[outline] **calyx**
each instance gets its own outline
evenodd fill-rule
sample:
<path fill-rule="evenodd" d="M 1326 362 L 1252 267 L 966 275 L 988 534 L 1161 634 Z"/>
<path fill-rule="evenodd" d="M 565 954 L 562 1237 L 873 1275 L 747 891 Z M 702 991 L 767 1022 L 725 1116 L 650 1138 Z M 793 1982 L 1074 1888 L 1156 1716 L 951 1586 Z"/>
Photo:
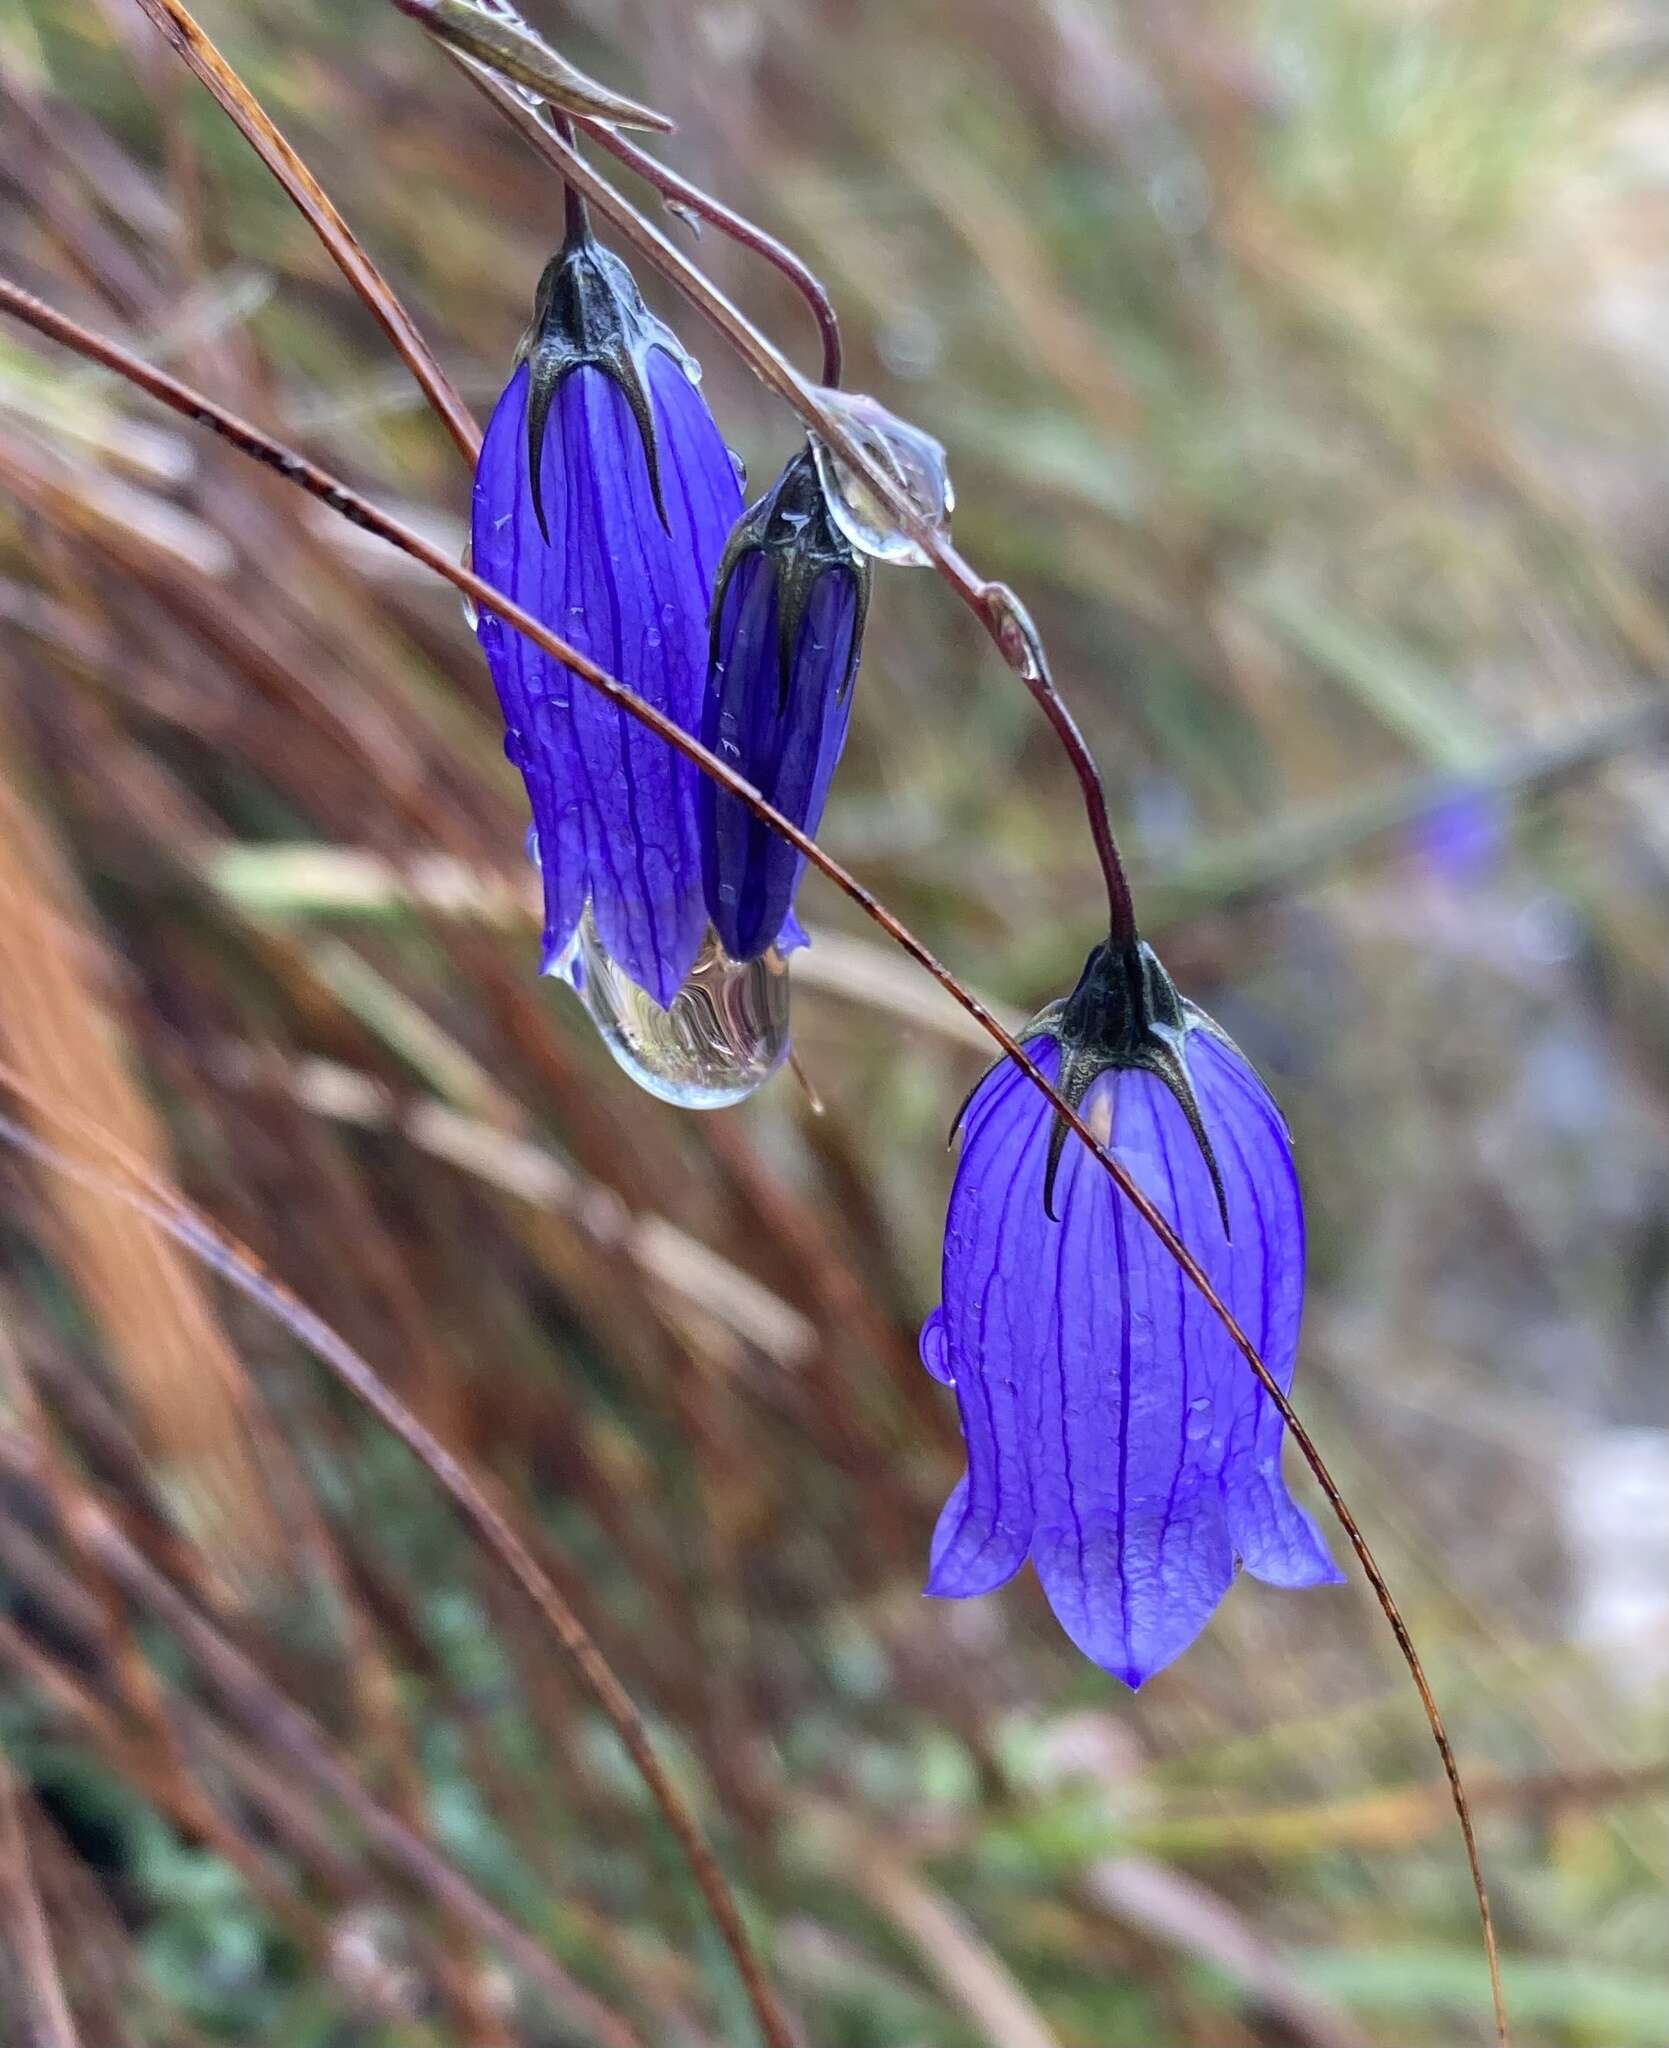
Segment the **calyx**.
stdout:
<path fill-rule="evenodd" d="M 649 311 L 625 262 L 595 240 L 582 207 L 573 207 L 566 239 L 543 273 L 536 291 L 534 317 L 518 349 L 518 361 L 527 361 L 530 373 L 527 406 L 529 477 L 537 519 L 547 544 L 550 538 L 540 483 L 548 417 L 564 379 L 581 367 L 595 367 L 613 379 L 625 397 L 642 438 L 654 504 L 663 526 L 668 526 L 660 476 L 659 446 L 648 379 L 648 358 L 655 348 L 665 349 L 680 364 L 688 360 L 670 329 Z"/>
<path fill-rule="evenodd" d="M 1226 1191 L 1184 1056 L 1184 1044 L 1191 1029 L 1217 1030 L 1205 1013 L 1181 996 L 1166 970 L 1146 942 L 1135 938 L 1122 946 L 1108 940 L 1091 951 L 1073 994 L 1046 1007 L 1018 1034 L 1022 1042 L 1039 1034 L 1053 1039 L 1061 1051 L 1057 1090 L 1076 1112 L 1094 1082 L 1107 1072 L 1144 1071 L 1161 1081 L 1178 1103 L 1209 1171 L 1226 1235 L 1230 1235 Z M 1061 1155 L 1070 1126 L 1057 1112 L 1051 1134 L 1044 1181 L 1045 1213 L 1055 1219 L 1054 1192 Z"/>
<path fill-rule="evenodd" d="M 819 579 L 829 573 L 848 573 L 855 587 L 857 610 L 845 674 L 836 685 L 837 702 L 850 686 L 859 661 L 870 587 L 869 563 L 855 551 L 834 523 L 809 445 L 787 465 L 774 486 L 744 516 L 731 535 L 717 573 L 710 634 L 710 658 L 715 665 L 720 658 L 719 631 L 730 580 L 747 557 L 760 554 L 768 560 L 776 591 L 779 703 L 786 703 L 801 630 Z"/>

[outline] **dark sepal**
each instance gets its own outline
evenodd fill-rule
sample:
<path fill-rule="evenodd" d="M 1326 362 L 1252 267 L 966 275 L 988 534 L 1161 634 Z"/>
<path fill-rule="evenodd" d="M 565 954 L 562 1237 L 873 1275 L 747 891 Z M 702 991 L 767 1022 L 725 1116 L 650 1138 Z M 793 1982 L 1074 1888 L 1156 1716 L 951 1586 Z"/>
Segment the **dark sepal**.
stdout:
<path fill-rule="evenodd" d="M 1182 1051 L 1188 1030 L 1203 1022 L 1203 1015 L 1183 1000 L 1165 969 L 1146 942 L 1137 940 L 1119 948 L 1108 942 L 1092 950 L 1073 996 L 1041 1014 L 1052 1021 L 1027 1027 L 1046 1029 L 1061 1049 L 1058 1091 L 1076 1112 L 1093 1082 L 1107 1071 L 1145 1070 L 1161 1081 L 1177 1100 L 1210 1173 L 1226 1237 L 1230 1235 L 1226 1191 Z M 1044 1201 L 1046 1213 L 1055 1221 L 1054 1186 L 1069 1124 L 1056 1114 L 1045 1172 Z"/>
<path fill-rule="evenodd" d="M 850 575 L 856 594 L 856 613 L 846 673 L 835 690 L 837 704 L 851 686 L 860 658 L 871 584 L 869 561 L 855 551 L 834 523 L 809 445 L 785 466 L 775 485 L 745 514 L 733 532 L 718 568 L 710 626 L 710 660 L 715 666 L 720 659 L 719 630 L 730 579 L 750 552 L 768 557 L 776 593 L 779 661 L 779 707 L 787 702 L 801 629 L 819 578 L 832 572 Z"/>
<path fill-rule="evenodd" d="M 653 501 L 663 526 L 670 530 L 662 494 L 658 440 L 647 373 L 648 354 L 659 346 L 683 362 L 684 353 L 669 329 L 648 310 L 626 264 L 596 241 L 581 208 L 572 208 L 565 243 L 543 272 L 536 294 L 534 318 L 522 340 L 517 357 L 529 364 L 528 404 L 529 474 L 537 520 L 548 545 L 549 532 L 542 494 L 542 461 L 549 414 L 564 378 L 582 366 L 596 367 L 612 378 L 624 394 L 642 438 Z"/>

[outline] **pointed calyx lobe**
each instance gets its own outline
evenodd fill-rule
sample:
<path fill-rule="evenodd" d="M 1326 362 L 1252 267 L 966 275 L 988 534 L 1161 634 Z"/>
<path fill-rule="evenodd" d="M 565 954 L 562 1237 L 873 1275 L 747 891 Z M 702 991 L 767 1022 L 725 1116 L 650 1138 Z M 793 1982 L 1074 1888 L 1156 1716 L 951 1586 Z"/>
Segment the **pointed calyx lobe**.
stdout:
<path fill-rule="evenodd" d="M 798 454 L 735 529 L 720 567 L 712 617 L 701 738 L 794 823 L 815 834 L 846 735 L 869 595 L 869 568 L 833 522 L 814 461 L 808 449 Z M 704 778 L 696 792 L 707 912 L 725 949 L 736 960 L 755 958 L 777 943 L 792 906 L 804 858 L 735 799 Z"/>
<path fill-rule="evenodd" d="M 668 327 L 649 312 L 626 264 L 594 239 L 582 211 L 576 209 L 569 235 L 542 275 L 536 292 L 534 316 L 517 353 L 529 366 L 527 417 L 529 473 L 535 512 L 547 541 L 549 532 L 542 485 L 544 447 L 551 408 L 565 379 L 583 366 L 606 373 L 623 395 L 642 439 L 652 500 L 663 527 L 668 525 L 648 367 L 651 352 L 659 347 L 681 362 L 687 361 Z"/>
<path fill-rule="evenodd" d="M 488 427 L 473 494 L 472 551 L 475 570 L 691 734 L 699 730 L 714 572 L 743 505 L 733 463 L 674 335 L 647 312 L 623 263 L 597 245 L 577 212 L 566 244 L 545 274 L 519 363 Z M 563 957 L 589 900 L 604 950 L 641 989 L 668 1006 L 688 973 L 706 933 L 695 811 L 696 771 L 671 748 L 488 612 L 477 627 L 506 719 L 506 750 L 527 784 L 545 900 L 544 966 L 550 972 Z"/>
<path fill-rule="evenodd" d="M 1056 1616 L 1080 1650 L 1133 1686 L 1170 1662 L 1197 1636 L 1230 1586 L 1237 1558 L 1251 1574 L 1282 1587 L 1314 1586 L 1338 1578 L 1316 1526 L 1288 1494 L 1281 1468 L 1283 1422 L 1217 1318 L 1083 1144 L 1058 1144 L 1058 1120 L 1028 1078 L 1007 1062 L 988 1073 L 969 1101 L 945 1234 L 942 1304 L 922 1332 L 923 1363 L 955 1390 L 969 1464 L 935 1531 L 928 1592 L 950 1598 L 993 1591 L 1031 1557 Z M 1145 947 L 1093 955 L 1076 991 L 1019 1034 L 1030 1057 L 1071 1101 L 1194 1254 L 1284 1390 L 1296 1360 L 1304 1281 L 1304 1216 L 1285 1123 L 1253 1069 L 1202 1013 L 1183 1000 Z"/>
<path fill-rule="evenodd" d="M 1134 939 L 1122 946 L 1110 941 L 1092 949 L 1073 995 L 1041 1011 L 1026 1031 L 1047 1033 L 1061 1048 L 1058 1090 L 1073 1109 L 1080 1109 L 1092 1084 L 1104 1074 L 1128 1071 L 1150 1072 L 1172 1093 L 1199 1148 L 1217 1198 L 1224 1234 L 1232 1234 L 1222 1176 L 1184 1056 L 1184 1042 L 1190 1029 L 1215 1029 L 1203 1012 L 1186 1002 L 1148 944 Z M 1045 1211 L 1055 1219 L 1055 1185 L 1069 1125 L 1057 1114 L 1052 1129 L 1043 1192 Z"/>

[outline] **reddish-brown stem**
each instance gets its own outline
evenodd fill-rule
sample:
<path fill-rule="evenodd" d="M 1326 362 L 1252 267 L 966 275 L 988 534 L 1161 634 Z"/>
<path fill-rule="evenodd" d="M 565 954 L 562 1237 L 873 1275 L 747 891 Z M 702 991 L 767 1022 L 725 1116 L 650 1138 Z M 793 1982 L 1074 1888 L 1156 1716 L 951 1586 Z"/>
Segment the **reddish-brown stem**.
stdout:
<path fill-rule="evenodd" d="M 778 270 L 803 298 L 817 325 L 822 345 L 821 384 L 838 387 L 843 371 L 843 353 L 838 318 L 829 293 L 815 273 L 791 248 L 663 163 L 605 119 L 592 119 L 573 107 L 560 113 L 538 105 L 533 95 L 517 91 L 516 96 L 534 122 L 543 127 L 573 118 L 592 140 L 655 189 L 667 201 L 698 216 Z M 482 12 L 519 27 L 525 25 L 517 9 L 506 0 L 475 0 Z M 392 0 L 401 11 L 421 20 L 421 11 L 404 0 Z M 475 75 L 484 75 L 471 63 Z"/>
<path fill-rule="evenodd" d="M 1101 1164 L 1216 1317 L 1286 1424 L 1353 1549 L 1401 1650 L 1445 1771 L 1473 1882 L 1490 1973 L 1498 2037 L 1504 2048 L 1509 2038 L 1496 1937 L 1471 1814 L 1451 1742 L 1419 1656 L 1389 1584 L 1320 1452 L 1256 1348 L 1177 1231 L 1004 1026 L 874 894 L 734 771 L 676 724 L 473 572 L 315 465 L 176 379 L 67 317 L 8 280 L 0 278 L 0 309 L 129 381 L 271 468 L 361 528 L 396 546 L 512 627 L 671 746 L 809 860 L 948 993 L 1022 1072 Z M 752 1992 L 759 1966 L 721 1877 L 707 1899 Z M 765 2003 L 754 2005 L 772 2048 L 789 2039 L 765 2024 L 775 2000 L 760 1976 Z M 703 1850 L 706 1845 L 669 1781 L 661 1780 Z"/>
<path fill-rule="evenodd" d="M 509 1519 L 457 1457 L 405 1406 L 365 1359 L 281 1283 L 263 1270 L 252 1252 L 213 1223 L 86 1119 L 40 1097 L 2 1060 L 0 1081 L 77 1132 L 98 1142 L 127 1178 L 118 1181 L 100 1169 L 65 1156 L 22 1124 L 0 1114 L 0 1139 L 51 1168 L 128 1205 L 280 1320 L 420 1462 L 531 1602 L 613 1729 L 680 1846 L 738 1970 L 769 2048 L 797 2048 L 789 2023 L 748 1936 L 733 1896 L 695 1814 L 662 1763 L 637 1708 L 582 1622 Z M 612 2023 L 602 2037 L 630 2048 L 631 2037 Z"/>
<path fill-rule="evenodd" d="M 352 1818 L 389 1866 L 399 1870 L 499 1950 L 547 1999 L 553 2013 L 609 2048 L 645 2048 L 639 2033 L 619 2014 L 570 1976 L 545 1947 L 488 1900 L 460 1870 L 390 1808 L 373 1797 L 321 1729 L 209 1620 L 208 1615 L 132 1545 L 90 1495 L 83 1491 L 59 1497 L 66 1537 L 78 1554 L 90 1555 L 126 1597 L 161 1619 L 268 1753 L 311 1783 Z M 0 1136 L 57 1171 L 139 1211 L 292 1329 L 295 1323 L 258 1286 L 250 1287 L 230 1250 L 209 1256 L 193 1229 L 216 1235 L 205 1219 L 192 1218 L 189 1230 L 168 1200 L 149 1199 L 98 1170 L 59 1152 L 25 1127 L 0 1116 Z M 39 1464 L 37 1458 L 19 1459 L 4 1433 L 0 1431 L 0 1469 L 10 1482 Z M 211 1839 L 215 1824 L 194 1809 L 197 1794 L 182 1809 Z M 295 1330 L 302 1342 L 313 1348 L 306 1332 Z"/>
<path fill-rule="evenodd" d="M 600 122 L 584 121 L 580 124 L 595 142 L 674 205 L 687 210 L 778 270 L 799 293 L 817 324 L 822 350 L 820 384 L 831 389 L 839 386 L 843 373 L 843 348 L 837 313 L 826 287 L 805 262 L 784 243 L 660 161 L 619 130 Z"/>

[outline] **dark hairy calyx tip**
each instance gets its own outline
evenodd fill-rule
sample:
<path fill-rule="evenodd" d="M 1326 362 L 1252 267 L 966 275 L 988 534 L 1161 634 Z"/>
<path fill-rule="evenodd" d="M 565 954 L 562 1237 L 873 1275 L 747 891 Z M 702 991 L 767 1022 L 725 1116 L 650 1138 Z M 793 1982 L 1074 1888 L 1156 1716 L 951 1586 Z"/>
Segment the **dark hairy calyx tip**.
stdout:
<path fill-rule="evenodd" d="M 543 455 L 550 412 L 565 379 L 580 367 L 595 367 L 611 378 L 625 396 L 642 441 L 653 503 L 663 526 L 670 530 L 662 489 L 659 441 L 648 380 L 648 358 L 658 346 L 681 362 L 682 352 L 668 329 L 648 311 L 626 265 L 595 240 L 582 207 L 571 208 L 567 238 L 540 278 L 533 319 L 517 353 L 529 366 L 527 413 L 529 483 L 540 531 L 548 546 L 550 537 L 542 486 Z"/>
<path fill-rule="evenodd" d="M 852 580 L 856 611 L 846 670 L 837 687 L 837 700 L 850 687 L 859 662 L 871 584 L 868 560 L 856 552 L 833 521 L 809 444 L 786 465 L 774 486 L 746 512 L 732 534 L 717 572 L 711 620 L 711 660 L 718 663 L 720 626 L 729 583 L 744 560 L 756 554 L 766 559 L 775 585 L 779 708 L 788 702 L 802 629 L 820 578 L 830 574 L 846 575 Z"/>
<path fill-rule="evenodd" d="M 1199 1027 L 1199 1012 L 1191 1013 L 1163 966 L 1145 942 L 1133 940 L 1126 944 L 1105 943 L 1092 950 L 1073 995 L 1041 1012 L 1018 1036 L 1048 1035 L 1061 1050 L 1058 1092 L 1076 1113 L 1094 1082 L 1108 1072 L 1143 1071 L 1159 1079 L 1177 1101 L 1209 1172 L 1226 1239 L 1231 1236 L 1225 1187 L 1183 1053 L 1187 1031 Z M 1057 1111 L 1053 1121 L 1045 1170 L 1043 1197 L 1046 1214 L 1058 1222 L 1054 1199 L 1058 1172 L 1070 1126 Z"/>

